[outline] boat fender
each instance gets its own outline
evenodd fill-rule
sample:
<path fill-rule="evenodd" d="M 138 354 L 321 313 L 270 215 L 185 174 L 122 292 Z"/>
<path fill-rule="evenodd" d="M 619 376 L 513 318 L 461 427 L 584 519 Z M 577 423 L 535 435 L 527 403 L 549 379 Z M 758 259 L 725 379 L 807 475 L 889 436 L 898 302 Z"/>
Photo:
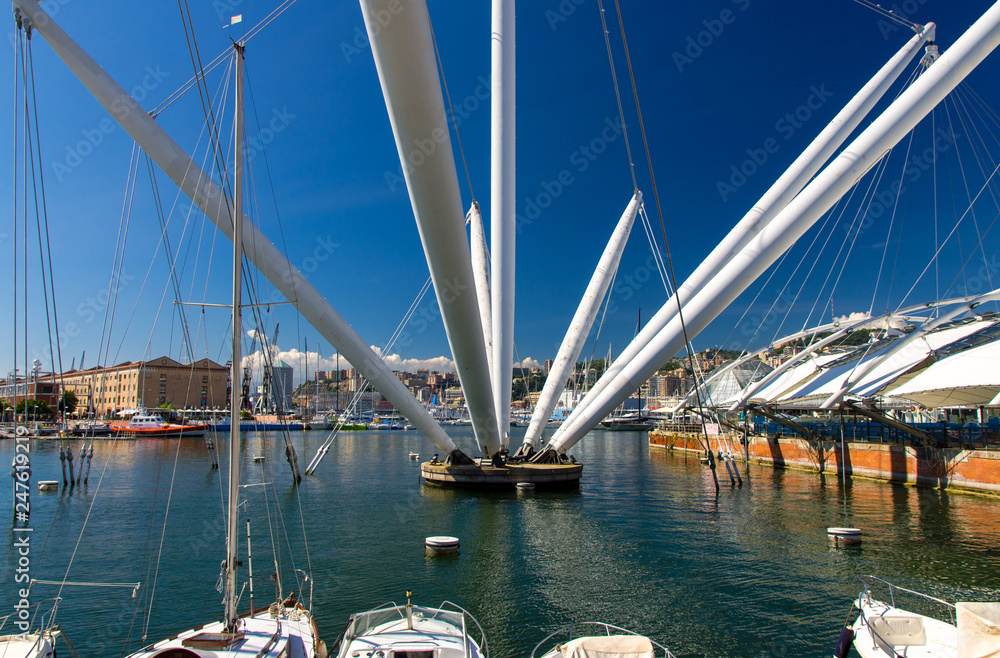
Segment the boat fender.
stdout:
<path fill-rule="evenodd" d="M 852 646 L 855 635 L 851 628 L 845 626 L 840 633 L 837 643 L 834 655 L 834 658 L 846 658 Z"/>

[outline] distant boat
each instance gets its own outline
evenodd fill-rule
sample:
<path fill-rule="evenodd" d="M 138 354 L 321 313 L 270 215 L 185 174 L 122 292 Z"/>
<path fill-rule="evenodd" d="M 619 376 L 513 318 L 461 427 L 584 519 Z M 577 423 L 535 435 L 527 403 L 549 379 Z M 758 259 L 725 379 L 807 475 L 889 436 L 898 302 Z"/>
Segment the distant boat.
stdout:
<path fill-rule="evenodd" d="M 167 438 L 198 437 L 202 436 L 212 428 L 207 424 L 176 424 L 167 422 L 159 416 L 140 412 L 132 417 L 128 422 L 110 422 L 110 431 L 119 437 L 150 438 Z"/>
<path fill-rule="evenodd" d="M 646 432 L 653 428 L 654 424 L 650 417 L 639 413 L 614 416 L 610 416 L 601 422 L 601 426 L 604 430 L 611 431 L 635 431 Z"/>

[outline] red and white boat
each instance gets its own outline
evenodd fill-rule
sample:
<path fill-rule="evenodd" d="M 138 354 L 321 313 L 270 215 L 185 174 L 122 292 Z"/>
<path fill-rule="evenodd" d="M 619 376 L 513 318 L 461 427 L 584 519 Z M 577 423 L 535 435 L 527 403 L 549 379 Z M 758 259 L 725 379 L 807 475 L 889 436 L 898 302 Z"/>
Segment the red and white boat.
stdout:
<path fill-rule="evenodd" d="M 130 418 L 128 422 L 111 422 L 110 426 L 112 433 L 119 437 L 128 438 L 174 438 L 203 436 L 212 427 L 207 424 L 176 424 L 168 422 L 156 415 L 140 413 Z"/>

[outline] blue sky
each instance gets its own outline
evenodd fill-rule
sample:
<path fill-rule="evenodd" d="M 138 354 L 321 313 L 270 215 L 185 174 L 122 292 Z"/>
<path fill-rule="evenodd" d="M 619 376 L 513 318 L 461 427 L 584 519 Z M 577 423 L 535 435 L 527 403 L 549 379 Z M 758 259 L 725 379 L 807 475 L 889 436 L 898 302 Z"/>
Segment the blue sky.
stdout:
<path fill-rule="evenodd" d="M 909 34 L 850 0 L 803 3 L 727 0 L 693 3 L 623 2 L 622 11 L 675 272 L 683 280 L 863 83 L 909 38 Z M 266 154 L 254 153 L 255 220 L 370 344 L 380 346 L 389 339 L 428 276 L 359 7 L 355 2 L 321 3 L 300 0 L 247 46 L 247 71 Z M 596 0 L 535 0 L 519 2 L 517 20 L 517 210 L 524 220 L 518 233 L 515 338 L 519 358 L 540 361 L 553 357 L 597 260 L 633 190 Z M 32 48 L 64 367 L 86 350 L 88 367 L 97 362 L 132 142 L 37 36 Z M 785 323 L 766 309 L 776 298 L 791 299 L 784 282 L 805 280 L 791 271 L 805 249 L 794 252 L 769 282 L 758 282 L 694 342 L 695 347 L 740 347 L 799 329 L 817 296 L 822 299 L 816 322 L 869 308 L 886 241 L 893 285 L 882 275 L 883 304 L 897 304 L 933 253 L 933 217 L 923 198 L 932 187 L 928 175 L 911 186 L 905 229 L 894 237 L 876 223 L 859 234 L 834 295 L 820 287 L 835 258 L 811 276 Z M 177 6 L 170 3 L 102 2 L 101 12 L 79 0 L 46 0 L 42 6 L 147 110 L 157 105 L 193 74 Z M 102 363 L 183 353 L 146 163 L 138 175 L 111 337 Z M 489 2 L 429 2 L 429 6 L 476 198 L 489 209 Z M 599 340 L 590 339 L 584 355 L 621 351 L 634 332 L 639 306 L 647 319 L 667 298 L 650 265 L 650 245 L 637 224 L 623 259 Z M 170 243 L 184 265 L 179 286 L 186 301 L 227 302 L 230 246 L 205 219 L 174 212 L 169 223 Z M 6 281 L 12 277 L 14 66 L 8 23 L 0 63 L 4 69 L 2 119 L 0 259 Z M 200 53 L 205 62 L 228 48 L 230 15 L 242 13 L 247 28 L 269 13 L 275 2 L 217 0 L 191 4 Z M 451 355 L 432 297 L 426 297 L 394 348 L 395 364 L 442 364 Z M 936 21 L 941 49 L 947 48 L 991 3 L 912 0 L 889 5 L 918 22 Z M 659 242 L 659 224 L 612 1 L 605 2 L 638 181 Z M 328 367 L 333 348 L 287 306 L 269 311 L 267 333 L 280 320 L 279 346 L 292 363 L 306 341 Z M 191 91 L 157 119 L 186 150 L 204 158 L 203 117 L 197 94 Z M 227 321 L 224 311 L 188 312 L 197 356 L 225 362 Z M 940 267 L 939 284 L 925 277 L 910 299 L 922 302 L 948 287 L 979 237 L 971 232 Z M 973 89 L 998 108 L 1000 56 L 993 55 L 968 80 Z M 41 299 L 28 302 L 29 351 L 50 368 Z M 992 232 L 965 272 L 995 272 L 996 240 Z M 769 140 L 778 146 L 744 179 L 730 177 Z M 0 324 L 0 369 L 11 370 L 12 325 Z M 37 240 L 29 239 L 29 284 L 39 298 Z M 162 204 L 171 208 L 178 191 L 162 174 L 156 179 Z M 940 233 L 963 203 L 941 200 Z M 953 174 L 940 173 L 939 189 L 961 187 Z M 10 285 L 1 287 L 0 308 L 12 308 Z M 210 92 L 220 89 L 224 67 L 210 75 Z M 18 367 L 23 367 L 23 327 L 19 325 Z M 460 169 L 464 204 L 472 197 Z"/>

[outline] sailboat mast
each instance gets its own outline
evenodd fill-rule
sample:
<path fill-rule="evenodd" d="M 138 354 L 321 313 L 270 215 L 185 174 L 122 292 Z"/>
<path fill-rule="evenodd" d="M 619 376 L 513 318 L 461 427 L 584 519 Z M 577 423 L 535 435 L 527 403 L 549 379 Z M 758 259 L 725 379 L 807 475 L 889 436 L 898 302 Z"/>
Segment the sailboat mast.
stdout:
<path fill-rule="evenodd" d="M 241 360 L 241 303 L 243 243 L 242 221 L 243 175 L 242 167 L 243 109 L 243 80 L 244 48 L 243 44 L 236 44 L 236 107 L 234 127 L 235 133 L 235 186 L 233 210 L 233 231 L 233 298 L 232 309 L 233 321 L 232 362 L 234 377 Z M 234 631 L 237 614 L 236 608 L 237 516 L 239 487 L 240 397 L 233 386 L 230 403 L 231 409 L 231 424 L 229 448 L 229 497 L 227 515 L 227 547 L 225 589 L 226 593 L 226 628 Z"/>

